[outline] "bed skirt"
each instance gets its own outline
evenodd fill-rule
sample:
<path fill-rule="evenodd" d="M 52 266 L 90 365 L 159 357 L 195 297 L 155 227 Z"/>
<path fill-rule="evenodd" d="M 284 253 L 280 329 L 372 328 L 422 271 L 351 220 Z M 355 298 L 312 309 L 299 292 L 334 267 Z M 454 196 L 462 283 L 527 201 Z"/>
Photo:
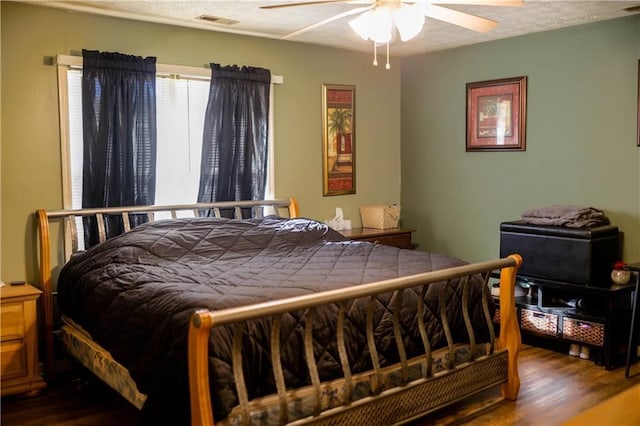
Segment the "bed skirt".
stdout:
<path fill-rule="evenodd" d="M 110 353 L 93 341 L 87 332 L 67 318 L 63 317 L 64 324 L 59 333 L 59 337 L 64 349 L 86 368 L 102 380 L 137 408 L 141 409 L 146 399 L 146 395 L 139 392 L 134 381 L 125 367 L 115 361 Z"/>

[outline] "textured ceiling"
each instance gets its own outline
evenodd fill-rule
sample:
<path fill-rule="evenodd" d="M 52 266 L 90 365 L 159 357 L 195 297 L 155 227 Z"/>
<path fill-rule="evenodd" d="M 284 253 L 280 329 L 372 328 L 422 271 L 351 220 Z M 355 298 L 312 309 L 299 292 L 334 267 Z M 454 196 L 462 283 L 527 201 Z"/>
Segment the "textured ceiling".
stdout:
<path fill-rule="evenodd" d="M 367 3 L 362 0 L 349 3 L 309 5 L 265 10 L 259 6 L 292 2 L 287 0 L 247 1 L 242 0 L 204 1 L 178 0 L 170 1 L 143 0 L 139 1 L 71 1 L 27 0 L 28 3 L 137 20 L 156 22 L 217 31 L 244 34 L 277 39 L 284 35 Z M 422 32 L 415 38 L 407 42 L 395 41 L 391 46 L 391 56 L 408 56 L 521 35 L 626 16 L 640 12 L 640 0 L 575 1 L 525 0 L 523 7 L 504 7 L 469 5 L 443 5 L 450 8 L 488 18 L 499 22 L 497 27 L 486 33 L 479 33 L 447 23 L 427 18 Z M 348 25 L 351 16 L 312 29 L 289 39 L 292 41 L 310 43 L 362 52 L 372 52 L 372 42 L 364 41 L 355 34 Z M 197 17 L 208 15 L 238 22 L 230 24 L 206 22 Z M 624 10 L 635 7 L 634 12 Z M 302 3 L 307 0 L 295 0 Z"/>

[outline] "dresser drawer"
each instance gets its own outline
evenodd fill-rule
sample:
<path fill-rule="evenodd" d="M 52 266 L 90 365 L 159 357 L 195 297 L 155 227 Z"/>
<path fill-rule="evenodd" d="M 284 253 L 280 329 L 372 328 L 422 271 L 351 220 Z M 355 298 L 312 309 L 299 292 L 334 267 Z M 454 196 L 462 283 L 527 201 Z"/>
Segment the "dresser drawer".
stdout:
<path fill-rule="evenodd" d="M 3 382 L 17 377 L 21 377 L 27 375 L 27 353 L 25 344 L 21 341 L 14 342 L 3 342 L 0 346 L 0 374 Z"/>
<path fill-rule="evenodd" d="M 25 324 L 24 323 L 24 305 L 21 303 L 8 303 L 2 305 L 2 309 L 0 312 L 0 341 L 4 342 L 10 340 L 20 339 L 24 337 Z"/>

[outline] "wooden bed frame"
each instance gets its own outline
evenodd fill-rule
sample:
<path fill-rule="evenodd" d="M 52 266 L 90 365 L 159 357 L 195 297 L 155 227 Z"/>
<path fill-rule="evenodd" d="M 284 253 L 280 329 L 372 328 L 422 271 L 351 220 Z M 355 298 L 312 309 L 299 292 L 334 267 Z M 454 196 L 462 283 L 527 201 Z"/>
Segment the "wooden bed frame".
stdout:
<path fill-rule="evenodd" d="M 199 310 L 193 316 L 189 329 L 189 378 L 192 425 L 212 425 L 214 421 L 209 383 L 208 344 L 211 328 L 234 323 L 233 371 L 239 404 L 221 424 L 272 424 L 273 420 L 264 421 L 265 407 L 276 407 L 278 424 L 395 424 L 410 421 L 494 386 L 500 385 L 503 398 L 511 400 L 517 399 L 520 383 L 517 368 L 521 339 L 515 308 L 514 290 L 516 272 L 522 260 L 517 254 L 506 258 L 467 265 L 342 289 L 218 311 Z M 486 296 L 483 306 L 491 336 L 490 342 L 477 344 L 465 300 L 468 291 L 463 292 L 463 316 L 470 338 L 471 358 L 455 365 L 456 349 L 452 339 L 446 315 L 442 316 L 448 347 L 443 349 L 449 360 L 443 371 L 433 373 L 433 354 L 429 346 L 424 322 L 419 314 L 417 323 L 425 348 L 424 355 L 407 360 L 398 319 L 399 304 L 393 311 L 393 329 L 400 362 L 394 366 L 381 368 L 373 338 L 372 318 L 367 316 L 367 339 L 373 370 L 364 374 L 352 375 L 346 358 L 345 337 L 341 330 L 347 301 L 358 299 L 366 300 L 370 309 L 377 294 L 396 292 L 396 300 L 401 300 L 404 289 L 417 288 L 424 292 L 427 284 L 458 279 L 466 283 L 471 275 L 481 274 L 486 284 L 496 271 L 500 272 L 499 337 L 495 339 Z M 222 211 L 229 210 L 239 219 L 249 208 L 253 217 L 263 217 L 265 206 L 282 216 L 299 217 L 299 209 L 295 199 L 211 203 L 168 206 L 148 206 L 47 211 L 37 210 L 40 250 L 40 268 L 45 328 L 45 375 L 53 376 L 54 356 L 54 279 L 52 275 L 78 248 L 78 218 L 92 216 L 97 219 L 100 242 L 105 240 L 104 218 L 115 215 L 122 217 L 125 231 L 130 228 L 130 215 L 145 213 L 151 221 L 161 212 L 168 212 L 174 219 L 187 210 L 197 217 L 201 211 L 208 210 L 219 217 Z M 338 331 L 336 336 L 344 377 L 329 384 L 320 381 L 312 346 L 313 321 L 305 321 L 304 350 L 312 385 L 305 389 L 287 389 L 283 379 L 278 333 L 281 314 L 305 310 L 310 318 L 318 307 L 330 304 L 338 305 Z M 244 322 L 266 317 L 273 318 L 271 353 L 277 394 L 250 401 L 243 377 L 241 344 Z M 313 413 L 302 418 L 291 418 L 292 406 L 303 400 L 311 403 Z M 353 394 L 356 382 L 365 384 L 371 389 L 368 396 L 356 400 Z M 134 397 L 123 395 L 140 408 L 139 395 Z M 400 381 L 398 386 L 382 386 L 391 382 Z M 482 354 L 476 357 L 476 346 L 480 347 Z M 424 307 L 420 296 L 418 312 Z M 110 354 L 102 349 L 104 358 L 110 358 Z M 408 371 L 420 371 L 419 378 Z"/>

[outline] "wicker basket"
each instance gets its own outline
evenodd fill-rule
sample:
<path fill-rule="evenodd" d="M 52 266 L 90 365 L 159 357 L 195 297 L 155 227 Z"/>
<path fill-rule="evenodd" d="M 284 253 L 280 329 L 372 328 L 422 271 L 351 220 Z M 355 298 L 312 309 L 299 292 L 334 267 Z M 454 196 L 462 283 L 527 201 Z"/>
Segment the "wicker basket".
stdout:
<path fill-rule="evenodd" d="M 521 309 L 521 329 L 531 331 L 547 335 L 558 336 L 558 315 L 526 309 Z"/>
<path fill-rule="evenodd" d="M 384 229 L 397 227 L 398 225 L 400 214 L 400 206 L 396 205 L 378 205 L 374 206 L 364 206 L 360 207 L 361 218 L 363 227 L 368 228 Z"/>
<path fill-rule="evenodd" d="M 590 344 L 597 346 L 604 346 L 604 324 L 571 318 L 564 316 L 562 322 L 562 336 L 563 338 Z"/>

